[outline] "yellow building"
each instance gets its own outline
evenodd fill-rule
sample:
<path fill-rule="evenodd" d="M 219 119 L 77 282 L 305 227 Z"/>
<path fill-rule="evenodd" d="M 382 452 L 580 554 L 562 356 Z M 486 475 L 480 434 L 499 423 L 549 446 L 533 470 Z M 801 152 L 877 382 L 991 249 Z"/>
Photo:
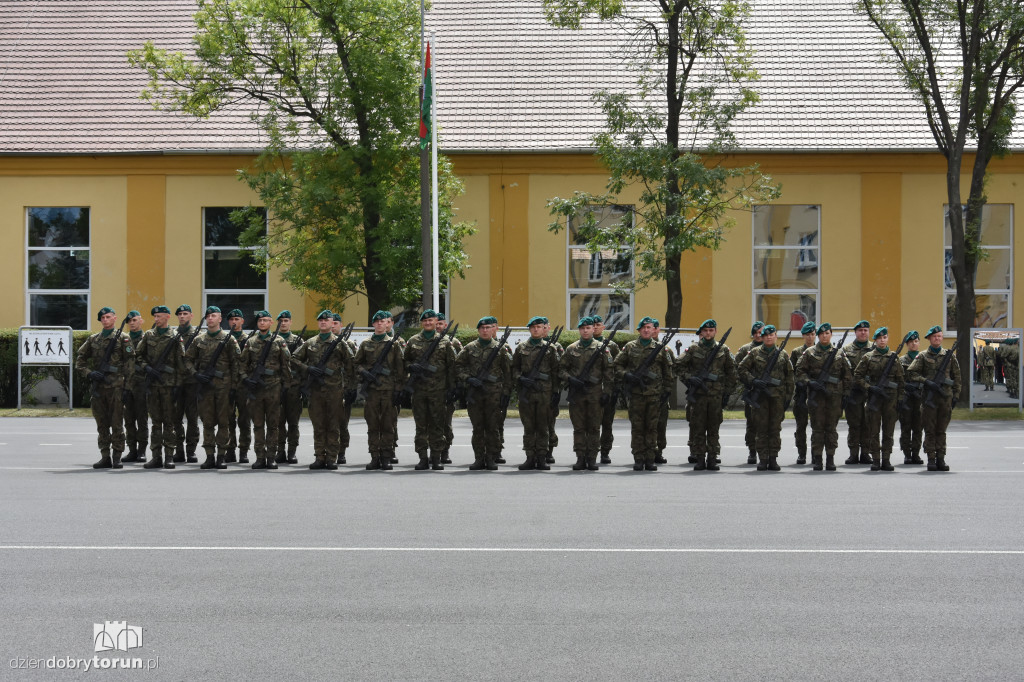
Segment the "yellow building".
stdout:
<path fill-rule="evenodd" d="M 258 201 L 236 175 L 262 145 L 244 111 L 196 121 L 151 109 L 138 99 L 146 78 L 129 68 L 123 54 L 149 40 L 174 49 L 187 49 L 191 4 L 180 2 L 129 10 L 114 0 L 65 4 L 0 0 L 0 12 L 13 20 L 0 25 L 0 251 L 1 314 L 7 325 L 68 323 L 96 328 L 95 311 L 104 305 L 144 311 L 157 304 L 225 305 L 293 311 L 297 325 L 314 324 L 315 302 L 270 275 L 256 276 L 223 221 L 228 209 Z M 759 59 L 761 103 L 736 123 L 740 151 L 730 163 L 756 163 L 783 186 L 776 203 L 737 215 L 720 251 L 684 255 L 683 327 L 695 327 L 708 316 L 743 330 L 757 318 L 788 328 L 810 318 L 848 327 L 861 318 L 902 331 L 944 322 L 953 286 L 944 263 L 945 167 L 920 112 L 884 63 L 864 59 L 865 50 L 881 53 L 868 26 L 840 2 L 759 2 L 748 33 Z M 479 231 L 464 244 L 471 261 L 464 280 L 453 281 L 446 304 L 451 318 L 471 321 L 489 313 L 518 326 L 537 313 L 563 324 L 592 309 L 633 325 L 642 315 L 664 316 L 665 289 L 659 283 L 625 298 L 611 294 L 611 282 L 630 276 L 630 260 L 573 249 L 570 230 L 551 233 L 547 201 L 580 190 L 603 192 L 607 175 L 592 152 L 591 141 L 603 121 L 589 94 L 601 87 L 630 86 L 608 45 L 608 29 L 589 25 L 580 35 L 547 27 L 537 2 L 507 3 L 436 1 L 429 20 L 436 37 L 437 102 L 442 145 L 467 189 L 457 203 L 459 219 L 474 221 Z M 1012 326 L 1024 320 L 1015 292 L 1016 200 L 1024 183 L 1024 161 L 1012 156 L 992 163 L 983 240 L 989 256 L 978 272 L 978 326 Z M 367 317 L 362 301 L 347 306 L 345 316 L 360 322 Z"/>

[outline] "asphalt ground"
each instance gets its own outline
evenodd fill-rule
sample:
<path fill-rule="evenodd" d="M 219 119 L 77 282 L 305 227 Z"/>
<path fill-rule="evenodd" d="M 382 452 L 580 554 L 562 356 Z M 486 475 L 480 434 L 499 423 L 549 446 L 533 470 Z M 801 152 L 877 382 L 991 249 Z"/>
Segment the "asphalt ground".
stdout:
<path fill-rule="evenodd" d="M 0 419 L 0 679 L 472 679 L 705 679 L 1024 680 L 1024 503 L 1024 426 L 1019 422 L 953 422 L 949 435 L 948 474 L 897 464 L 895 473 L 870 472 L 866 466 L 842 466 L 833 474 L 795 465 L 790 421 L 786 421 L 781 472 L 757 472 L 746 463 L 741 421 L 723 424 L 723 470 L 695 473 L 685 462 L 686 422 L 670 422 L 668 463 L 655 473 L 632 472 L 626 421 L 617 421 L 613 464 L 595 472 L 571 472 L 571 425 L 560 419 L 557 461 L 550 472 L 519 472 L 521 425 L 510 418 L 506 431 L 508 465 L 497 472 L 470 472 L 469 422 L 456 419 L 455 463 L 442 472 L 413 472 L 412 419 L 400 419 L 400 463 L 393 472 L 366 472 L 364 422 L 353 420 L 349 464 L 336 472 L 311 472 L 311 424 L 303 420 L 300 465 L 260 472 L 234 465 L 227 471 L 199 471 L 196 464 L 152 472 L 130 464 L 120 471 L 94 471 L 95 435 L 91 419 Z M 120 620 L 144 629 L 143 647 L 125 652 L 94 652 L 94 624 Z M 83 669 L 133 657 L 151 670 Z"/>

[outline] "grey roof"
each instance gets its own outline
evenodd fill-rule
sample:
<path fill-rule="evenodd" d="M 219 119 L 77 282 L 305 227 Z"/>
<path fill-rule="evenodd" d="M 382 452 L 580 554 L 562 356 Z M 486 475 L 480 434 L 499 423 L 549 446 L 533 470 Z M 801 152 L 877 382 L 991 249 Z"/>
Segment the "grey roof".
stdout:
<path fill-rule="evenodd" d="M 13 154 L 230 152 L 258 150 L 265 141 L 243 108 L 202 120 L 155 110 L 138 98 L 147 77 L 129 66 L 124 54 L 149 40 L 172 50 L 189 50 L 195 0 L 0 0 L 0 153 Z M 442 147 L 448 152 L 524 152 L 589 150 L 604 120 L 590 96 L 598 88 L 629 89 L 634 77 L 623 69 L 617 51 L 621 35 L 613 27 L 591 23 L 579 32 L 553 28 L 544 22 L 540 0 L 434 0 L 426 29 L 435 33 L 436 96 Z M 934 150 L 934 143 L 918 106 L 881 58 L 882 48 L 870 26 L 852 12 L 852 0 L 755 0 L 748 33 L 762 79 L 756 87 L 763 101 L 740 118 L 734 128 L 741 148 L 754 151 L 831 151 Z M 1021 147 L 1024 139 L 1018 132 L 1013 147 Z"/>

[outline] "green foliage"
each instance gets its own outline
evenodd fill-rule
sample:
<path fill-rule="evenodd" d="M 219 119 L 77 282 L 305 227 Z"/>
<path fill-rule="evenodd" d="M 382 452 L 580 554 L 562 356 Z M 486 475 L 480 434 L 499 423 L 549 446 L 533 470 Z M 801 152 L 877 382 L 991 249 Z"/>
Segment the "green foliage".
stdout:
<path fill-rule="evenodd" d="M 666 323 L 677 326 L 681 309 L 680 254 L 700 248 L 718 249 L 726 231 L 735 223 L 729 213 L 780 197 L 780 187 L 755 166 L 731 167 L 724 157 L 736 147 L 731 125 L 736 116 L 759 101 L 751 86 L 758 78 L 742 27 L 749 13 L 749 3 L 741 0 L 709 1 L 699 0 L 635 3 L 625 13 L 623 3 L 594 0 L 545 0 L 546 17 L 555 25 L 576 29 L 589 14 L 614 23 L 623 30 L 626 68 L 636 74 L 635 89 L 628 92 L 600 91 L 594 95 L 606 117 L 606 129 L 594 138 L 599 155 L 611 174 L 604 194 L 576 192 L 569 198 L 553 197 L 547 207 L 556 220 L 549 225 L 552 231 L 564 230 L 568 221 L 579 227 L 591 252 L 611 249 L 632 251 L 638 267 L 635 281 L 619 283 L 619 289 L 640 288 L 664 279 L 670 292 Z M 621 194 L 635 186 L 641 191 L 635 213 L 614 225 L 602 225 L 594 206 L 622 203 Z"/>
<path fill-rule="evenodd" d="M 129 53 L 129 62 L 149 73 L 150 83 L 141 96 L 155 105 L 202 118 L 240 102 L 251 107 L 253 120 L 267 136 L 268 145 L 252 168 L 240 171 L 240 178 L 258 193 L 270 216 L 269 228 L 255 211 L 238 211 L 232 218 L 247 226 L 241 243 L 261 248 L 267 267 L 280 267 L 291 285 L 314 296 L 319 304 L 339 311 L 350 296 L 366 296 L 369 311 L 407 306 L 421 298 L 418 118 L 419 52 L 419 3 L 414 0 L 202 0 L 196 16 L 195 55 L 172 54 L 150 43 Z M 451 201 L 463 190 L 447 159 L 439 158 L 441 280 L 462 275 L 467 261 L 460 242 L 473 231 L 469 225 L 455 222 Z"/>

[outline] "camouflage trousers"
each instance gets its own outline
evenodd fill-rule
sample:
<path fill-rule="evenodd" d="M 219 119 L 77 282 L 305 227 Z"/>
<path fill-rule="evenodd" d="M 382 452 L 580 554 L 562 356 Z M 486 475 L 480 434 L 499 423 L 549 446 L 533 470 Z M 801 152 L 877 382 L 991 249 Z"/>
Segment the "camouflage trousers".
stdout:
<path fill-rule="evenodd" d="M 556 424 L 560 409 L 560 392 L 549 397 L 548 430 L 548 450 L 552 451 L 558 447 L 558 439 L 556 431 Z"/>
<path fill-rule="evenodd" d="M 245 392 L 243 388 L 236 398 L 230 410 L 229 427 L 230 436 L 228 446 L 232 450 L 248 450 L 252 443 L 252 425 Z"/>
<path fill-rule="evenodd" d="M 415 434 L 414 443 L 415 451 L 425 457 L 430 449 L 439 453 L 448 447 L 445 431 L 448 412 L 444 392 L 416 390 L 412 399 L 412 408 L 415 425 Z"/>
<path fill-rule="evenodd" d="M 929 455 L 946 455 L 946 431 L 951 417 L 952 409 L 950 399 L 938 394 L 935 398 L 936 407 L 922 406 L 922 423 L 924 434 L 924 441 L 923 445 L 925 452 Z"/>
<path fill-rule="evenodd" d="M 715 395 L 700 395 L 695 401 L 688 403 L 687 410 L 689 424 L 690 454 L 700 459 L 708 455 L 719 457 L 721 452 L 720 437 L 720 427 L 723 421 L 723 412 L 722 397 Z"/>
<path fill-rule="evenodd" d="M 112 450 L 119 453 L 124 451 L 125 445 L 125 433 L 123 423 L 123 410 L 122 387 L 98 386 L 95 393 L 91 398 L 91 407 L 97 430 L 98 436 L 97 443 L 101 452 L 106 453 Z"/>
<path fill-rule="evenodd" d="M 151 452 L 156 456 L 162 453 L 167 456 L 173 456 L 176 439 L 174 432 L 176 407 L 173 397 L 174 387 L 154 386 L 150 388 L 147 398 L 147 406 L 152 422 L 150 441 Z"/>
<path fill-rule="evenodd" d="M 923 432 L 921 404 L 920 400 L 916 398 L 907 398 L 904 408 L 899 414 L 899 422 L 901 431 L 900 444 L 901 451 L 914 453 L 920 451 L 922 444 L 922 436 Z"/>
<path fill-rule="evenodd" d="M 781 428 L 785 415 L 783 400 L 781 396 L 773 395 L 766 395 L 761 400 L 760 407 L 756 409 L 751 408 L 751 416 L 755 433 L 755 449 L 760 458 L 764 458 L 778 455 L 781 449 Z"/>
<path fill-rule="evenodd" d="M 659 451 L 664 450 L 667 446 L 667 427 L 669 412 L 669 404 L 667 400 L 660 403 L 657 427 L 657 446 Z"/>
<path fill-rule="evenodd" d="M 849 399 L 845 412 L 848 431 L 847 444 L 851 451 L 857 450 L 867 452 L 870 446 L 870 442 L 865 423 L 865 402 L 855 392 Z"/>
<path fill-rule="evenodd" d="M 456 406 L 454 401 L 445 405 L 445 450 L 450 449 L 454 440 L 453 421 L 453 417 Z"/>
<path fill-rule="evenodd" d="M 336 419 L 338 434 L 338 439 L 340 447 L 343 451 L 349 447 L 351 439 L 349 427 L 352 409 L 352 404 L 348 403 L 343 400 L 339 400 L 337 407 L 337 419 Z"/>
<path fill-rule="evenodd" d="M 149 440 L 147 399 L 144 384 L 140 382 L 133 386 L 131 391 L 126 392 L 124 396 L 124 407 L 123 414 L 127 447 L 131 450 L 135 450 L 144 453 Z"/>
<path fill-rule="evenodd" d="M 503 413 L 501 406 L 501 394 L 496 392 L 475 391 L 472 402 L 467 404 L 467 409 L 473 429 L 472 442 L 475 459 L 479 461 L 491 461 L 501 453 L 501 441 Z"/>
<path fill-rule="evenodd" d="M 660 395 L 644 395 L 638 392 L 632 392 L 629 403 L 629 417 L 631 425 L 631 451 L 635 462 L 640 463 L 653 464 L 658 451 L 658 422 L 661 410 L 662 401 Z"/>
<path fill-rule="evenodd" d="M 230 396 L 230 388 L 226 383 L 220 386 L 216 386 L 212 383 L 206 387 L 198 406 L 199 416 L 203 426 L 203 434 L 202 445 L 207 454 L 213 454 L 215 450 L 226 451 L 230 441 L 230 420 L 233 405 Z"/>
<path fill-rule="evenodd" d="M 312 388 L 309 397 L 309 416 L 313 429 L 313 443 L 314 457 L 318 459 L 336 458 L 340 450 L 340 439 L 339 416 L 343 399 L 343 389 L 339 386 L 330 386 L 323 384 Z"/>
<path fill-rule="evenodd" d="M 805 454 L 807 450 L 807 428 L 809 420 L 808 410 L 806 404 L 806 389 L 803 389 L 804 393 L 801 401 L 794 400 L 793 411 L 796 425 L 795 434 L 795 442 L 798 453 Z M 800 392 L 801 388 L 796 390 Z"/>
<path fill-rule="evenodd" d="M 839 441 L 837 426 L 842 414 L 842 396 L 838 393 L 822 393 L 818 395 L 816 404 L 808 409 L 808 415 L 812 430 L 811 437 L 811 449 L 813 457 L 820 459 L 824 451 L 834 455 L 838 447 Z"/>
<path fill-rule="evenodd" d="M 541 391 L 520 392 L 519 410 L 520 418 L 524 428 L 523 441 L 523 451 L 529 455 L 545 454 L 549 446 L 549 427 L 551 415 L 551 398 L 549 392 Z"/>
<path fill-rule="evenodd" d="M 299 425 L 302 409 L 302 399 L 299 385 L 292 385 L 281 389 L 281 402 L 280 417 L 278 423 L 278 437 L 276 445 L 278 451 L 284 451 L 286 445 L 293 450 L 299 446 Z"/>
<path fill-rule="evenodd" d="M 598 389 L 594 389 L 575 398 L 569 406 L 569 415 L 573 428 L 573 451 L 580 456 L 596 455 L 601 446 L 600 429 L 605 408 L 600 404 L 601 394 Z"/>
<path fill-rule="evenodd" d="M 390 388 L 384 389 L 370 388 L 365 402 L 364 413 L 367 427 L 368 447 L 371 457 L 377 457 L 395 447 L 396 439 L 395 429 L 397 408 L 393 402 L 393 392 Z"/>
<path fill-rule="evenodd" d="M 613 426 L 617 405 L 610 403 L 603 408 L 601 421 L 600 440 L 600 450 L 603 455 L 608 455 L 613 446 L 614 441 Z"/>
<path fill-rule="evenodd" d="M 898 416 L 895 398 L 880 404 L 878 411 L 865 409 L 865 430 L 868 441 L 868 450 L 873 457 L 881 454 L 890 455 L 894 444 L 894 432 Z"/>
<path fill-rule="evenodd" d="M 988 390 L 992 390 L 994 387 L 994 367 L 980 367 L 980 380 Z"/>
<path fill-rule="evenodd" d="M 278 432 L 281 415 L 281 388 L 278 383 L 261 387 L 245 401 L 247 414 L 251 420 L 255 454 L 258 459 L 274 458 L 274 449 L 278 441 Z M 268 454 L 268 444 L 270 450 Z"/>
<path fill-rule="evenodd" d="M 199 437 L 197 393 L 197 385 L 192 383 L 182 385 L 176 389 L 176 406 L 174 431 L 177 447 L 184 447 L 187 452 L 194 452 L 199 442 Z"/>

